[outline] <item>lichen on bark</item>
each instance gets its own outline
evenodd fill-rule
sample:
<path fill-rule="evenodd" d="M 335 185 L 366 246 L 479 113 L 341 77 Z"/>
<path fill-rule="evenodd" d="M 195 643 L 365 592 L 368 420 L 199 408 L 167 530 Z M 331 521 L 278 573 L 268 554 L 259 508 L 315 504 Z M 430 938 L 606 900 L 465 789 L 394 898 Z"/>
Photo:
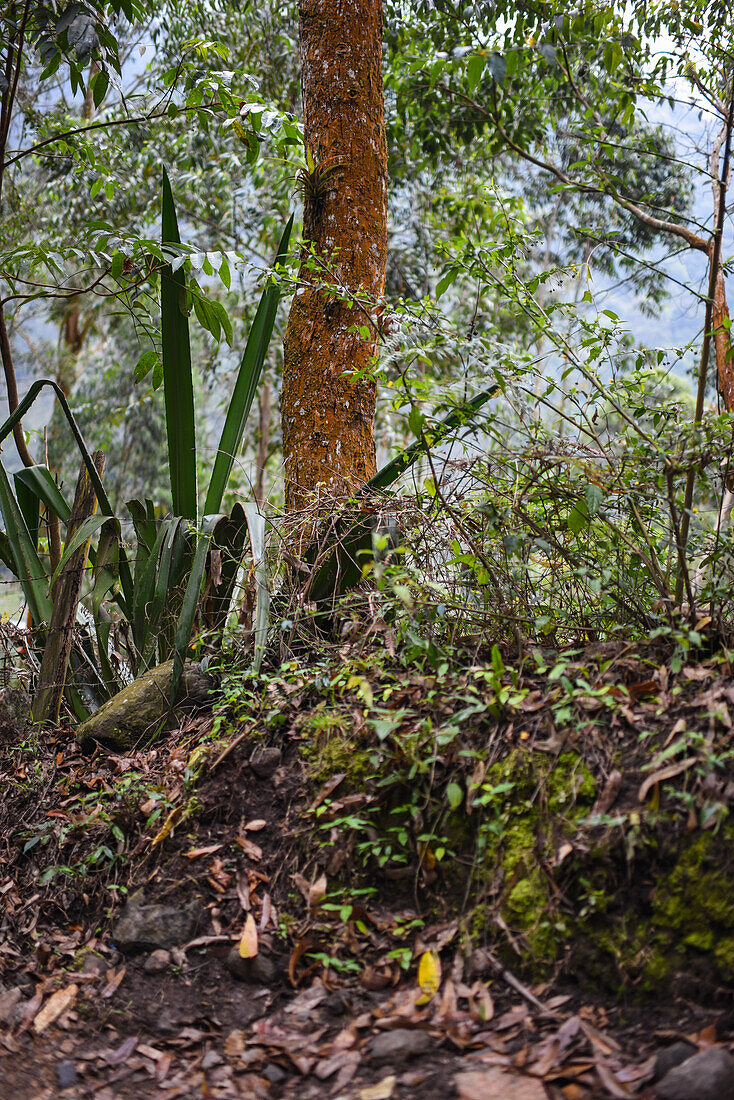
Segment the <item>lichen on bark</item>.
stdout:
<path fill-rule="evenodd" d="M 381 0 L 299 0 L 305 138 L 310 169 L 304 182 L 304 240 L 297 290 L 293 300 L 284 345 L 283 388 L 281 402 L 287 510 L 326 509 L 375 473 L 374 421 L 375 385 L 373 374 L 378 312 L 384 291 L 387 239 L 387 160 L 381 70 L 382 17 Z"/>

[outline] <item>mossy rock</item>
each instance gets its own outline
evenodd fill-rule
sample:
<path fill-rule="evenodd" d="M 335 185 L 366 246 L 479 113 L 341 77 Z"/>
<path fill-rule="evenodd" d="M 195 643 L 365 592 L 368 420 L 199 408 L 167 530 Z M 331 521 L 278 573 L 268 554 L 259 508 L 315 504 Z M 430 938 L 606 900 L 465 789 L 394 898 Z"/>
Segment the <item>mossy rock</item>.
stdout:
<path fill-rule="evenodd" d="M 148 671 L 128 685 L 104 704 L 77 729 L 77 741 L 84 751 L 96 744 L 101 744 L 117 752 L 124 752 L 142 744 L 149 744 L 165 726 L 171 715 L 169 700 L 174 662 L 170 660 Z M 202 670 L 201 664 L 187 661 L 180 679 L 175 702 L 176 707 L 199 707 L 206 703 L 215 681 Z"/>
<path fill-rule="evenodd" d="M 489 830 L 480 871 L 486 895 L 473 912 L 468 927 L 474 940 L 491 940 L 497 952 L 531 977 L 540 978 L 562 970 L 591 987 L 603 986 L 618 995 L 635 997 L 674 991 L 686 994 L 705 988 L 712 994 L 734 988 L 734 825 L 724 824 L 715 835 L 708 831 L 688 834 L 676 812 L 630 812 L 611 828 L 587 821 L 597 789 L 593 776 L 575 753 L 565 753 L 552 763 L 518 749 L 488 769 L 483 788 L 497 792 L 484 804 Z M 558 860 L 565 846 L 569 854 Z"/>

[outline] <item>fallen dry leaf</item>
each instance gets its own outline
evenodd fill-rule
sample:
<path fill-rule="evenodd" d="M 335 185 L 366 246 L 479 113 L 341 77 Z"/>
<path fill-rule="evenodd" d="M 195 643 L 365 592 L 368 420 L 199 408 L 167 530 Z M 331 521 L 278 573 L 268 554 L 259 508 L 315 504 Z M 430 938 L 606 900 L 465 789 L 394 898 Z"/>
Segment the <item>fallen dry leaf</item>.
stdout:
<path fill-rule="evenodd" d="M 189 860 L 193 860 L 202 856 L 212 854 L 224 846 L 220 843 L 215 844 L 204 847 L 192 849 L 184 853 L 185 857 Z"/>
<path fill-rule="evenodd" d="M 646 779 L 642 784 L 638 793 L 638 800 L 644 803 L 646 796 L 652 787 L 657 783 L 678 776 L 699 761 L 697 756 L 691 756 L 676 764 L 672 764 L 655 772 Z"/>
<path fill-rule="evenodd" d="M 482 1070 L 463 1071 L 455 1076 L 455 1083 L 458 1097 L 462 1100 L 488 1100 L 495 1097 L 505 1100 L 547 1100 L 547 1094 L 542 1084 L 534 1079 L 508 1073 L 497 1066 Z"/>
<path fill-rule="evenodd" d="M 112 997 L 118 988 L 122 981 L 126 972 L 126 967 L 123 966 L 117 971 L 113 969 L 107 972 L 107 983 L 100 996 L 106 999 Z"/>
<path fill-rule="evenodd" d="M 614 1073 L 606 1066 L 602 1063 L 597 1063 L 595 1069 L 601 1083 L 608 1093 L 617 1100 L 628 1100 L 633 1094 L 618 1081 Z"/>
<path fill-rule="evenodd" d="M 38 1034 L 42 1033 L 45 1029 L 58 1019 L 61 1014 L 72 1004 L 78 992 L 77 984 L 72 984 L 52 994 L 34 1018 L 33 1025 L 34 1031 Z"/>
<path fill-rule="evenodd" d="M 396 1082 L 396 1075 L 388 1075 L 376 1084 L 362 1088 L 359 1094 L 359 1100 L 390 1100 L 393 1094 Z"/>
<path fill-rule="evenodd" d="M 257 927 L 252 913 L 248 912 L 238 948 L 239 956 L 244 959 L 254 958 L 258 953 L 258 938 Z"/>
<path fill-rule="evenodd" d="M 418 984 L 422 993 L 415 1002 L 416 1006 L 428 1004 L 439 988 L 441 983 L 441 965 L 440 958 L 434 951 L 426 951 L 421 956 L 418 968 Z"/>
<path fill-rule="evenodd" d="M 245 837 L 237 836 L 236 839 L 237 844 L 242 848 L 244 854 L 248 856 L 256 862 L 261 860 L 263 853 L 261 848 L 256 844 Z"/>
<path fill-rule="evenodd" d="M 260 831 L 267 826 L 267 821 L 264 819 L 254 819 L 245 824 L 244 829 L 247 832 L 251 831 L 253 832 Z"/>

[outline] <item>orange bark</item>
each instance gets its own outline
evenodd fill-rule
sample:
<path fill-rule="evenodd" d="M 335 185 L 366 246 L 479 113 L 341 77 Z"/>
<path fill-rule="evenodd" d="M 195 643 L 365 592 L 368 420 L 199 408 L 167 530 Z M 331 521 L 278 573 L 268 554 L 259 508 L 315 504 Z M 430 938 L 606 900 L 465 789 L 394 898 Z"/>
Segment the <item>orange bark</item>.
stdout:
<path fill-rule="evenodd" d="M 384 292 L 387 240 L 387 160 L 381 70 L 382 15 L 381 0 L 299 0 L 305 139 L 314 170 L 303 174 L 304 204 L 304 242 L 298 286 L 291 309 L 284 345 L 283 389 L 281 403 L 287 511 L 315 508 L 321 512 L 375 473 L 374 423 L 375 393 L 372 364 L 376 348 L 377 309 Z M 349 329 L 367 326 L 369 337 Z"/>
<path fill-rule="evenodd" d="M 731 345 L 729 324 L 729 314 L 726 297 L 725 277 L 720 268 L 716 280 L 713 307 L 713 330 L 717 364 L 718 388 L 723 400 L 726 410 L 730 412 L 734 411 L 734 362 L 731 357 Z"/>

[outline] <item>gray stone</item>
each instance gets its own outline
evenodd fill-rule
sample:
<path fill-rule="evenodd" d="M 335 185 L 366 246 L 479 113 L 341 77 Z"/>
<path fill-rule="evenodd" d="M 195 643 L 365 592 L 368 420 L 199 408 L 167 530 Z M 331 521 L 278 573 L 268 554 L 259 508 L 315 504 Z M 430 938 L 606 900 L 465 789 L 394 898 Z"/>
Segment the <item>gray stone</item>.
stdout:
<path fill-rule="evenodd" d="M 82 973 L 100 976 L 105 973 L 112 966 L 103 957 L 93 952 L 87 952 L 84 957 L 82 968 Z"/>
<path fill-rule="evenodd" d="M 270 986 L 277 981 L 280 970 L 277 960 L 273 956 L 261 952 L 251 958 L 241 958 L 238 948 L 232 948 L 227 954 L 225 962 L 228 969 L 233 976 L 239 980 L 254 984 Z"/>
<path fill-rule="evenodd" d="M 0 1024 L 12 1027 L 22 1019 L 24 1004 L 22 987 L 14 987 L 0 994 Z"/>
<path fill-rule="evenodd" d="M 59 1088 L 63 1090 L 76 1084 L 77 1080 L 77 1075 L 73 1063 L 67 1060 L 58 1063 L 56 1068 Z"/>
<path fill-rule="evenodd" d="M 202 905 L 199 900 L 194 900 L 184 907 L 158 904 L 145 904 L 143 894 L 139 891 L 129 898 L 113 930 L 111 937 L 113 944 L 125 954 L 169 948 L 185 943 L 194 937 L 203 919 Z"/>
<path fill-rule="evenodd" d="M 684 1040 L 680 1040 L 658 1052 L 655 1059 L 654 1075 L 655 1081 L 665 1077 L 669 1071 L 697 1053 L 698 1048 L 693 1044 Z"/>
<path fill-rule="evenodd" d="M 269 1063 L 262 1072 L 262 1076 L 268 1081 L 273 1084 L 280 1084 L 288 1078 L 288 1074 L 279 1066 L 275 1063 Z"/>
<path fill-rule="evenodd" d="M 373 1041 L 370 1050 L 370 1057 L 373 1062 L 396 1064 L 418 1056 L 427 1052 L 434 1044 L 427 1032 L 413 1029 L 397 1029 L 379 1034 Z"/>
<path fill-rule="evenodd" d="M 265 779 L 270 778 L 275 772 L 281 763 L 282 755 L 281 750 L 275 747 L 266 747 L 257 750 L 253 753 L 249 761 L 251 769 L 258 778 Z"/>
<path fill-rule="evenodd" d="M 172 659 L 146 672 L 105 703 L 78 728 L 76 736 L 81 749 L 88 750 L 98 742 L 116 751 L 127 751 L 138 745 L 148 744 L 164 726 L 170 717 L 169 699 L 174 663 Z M 215 681 L 203 671 L 200 664 L 186 660 L 176 695 L 176 707 L 195 708 L 206 704 Z"/>
<path fill-rule="evenodd" d="M 734 1100 L 734 1058 L 722 1047 L 716 1046 L 694 1055 L 670 1070 L 657 1086 L 658 1100 Z"/>

